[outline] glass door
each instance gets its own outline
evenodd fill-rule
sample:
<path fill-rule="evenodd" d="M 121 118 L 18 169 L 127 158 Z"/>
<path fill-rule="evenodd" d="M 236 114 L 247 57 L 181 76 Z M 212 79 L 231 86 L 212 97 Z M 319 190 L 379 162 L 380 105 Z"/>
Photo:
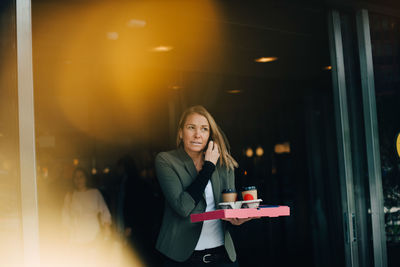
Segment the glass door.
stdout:
<path fill-rule="evenodd" d="M 0 266 L 20 266 L 22 263 L 22 225 L 21 214 L 19 172 L 18 115 L 17 72 L 16 30 L 16 8 L 14 0 L 5 0 L 0 2 L 0 108 L 0 237 Z"/>

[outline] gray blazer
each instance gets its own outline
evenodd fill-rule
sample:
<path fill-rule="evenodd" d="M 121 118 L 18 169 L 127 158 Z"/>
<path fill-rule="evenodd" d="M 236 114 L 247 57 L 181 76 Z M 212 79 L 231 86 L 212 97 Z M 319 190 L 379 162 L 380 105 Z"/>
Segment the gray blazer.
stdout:
<path fill-rule="evenodd" d="M 190 214 L 204 212 L 206 208 L 206 202 L 204 198 L 196 205 L 191 196 L 184 190 L 194 181 L 198 174 L 194 164 L 189 155 L 181 148 L 179 149 L 167 152 L 162 152 L 157 155 L 155 159 L 155 164 L 156 174 L 165 198 L 165 206 L 162 224 L 156 245 L 156 248 L 162 253 L 175 261 L 182 262 L 188 259 L 192 254 L 199 239 L 203 222 L 191 223 L 190 218 Z M 216 169 L 212 175 L 211 179 L 216 207 L 220 202 L 222 189 L 235 188 L 234 177 L 234 171 L 221 167 L 217 164 Z M 232 239 L 227 227 L 227 221 L 222 223 L 225 236 L 225 247 L 231 261 L 236 261 L 236 254 Z"/>

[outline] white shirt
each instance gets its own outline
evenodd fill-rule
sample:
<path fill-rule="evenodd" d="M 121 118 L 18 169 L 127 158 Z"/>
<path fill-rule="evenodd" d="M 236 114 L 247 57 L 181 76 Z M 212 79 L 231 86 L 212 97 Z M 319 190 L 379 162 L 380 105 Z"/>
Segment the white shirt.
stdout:
<path fill-rule="evenodd" d="M 208 220 L 203 222 L 203 224 L 199 240 L 194 250 L 202 250 L 216 247 L 220 246 L 224 244 L 224 237 L 222 227 L 221 220 L 218 219 L 214 220 Z M 205 196 L 207 205 L 206 208 L 206 212 L 209 211 L 215 210 L 215 204 L 212 187 L 211 181 L 209 180 L 207 185 L 205 189 Z"/>
<path fill-rule="evenodd" d="M 70 241 L 78 243 L 87 243 L 95 240 L 100 231 L 100 223 L 111 223 L 111 216 L 106 204 L 100 192 L 96 189 L 88 189 L 87 191 L 81 192 L 75 191 L 71 194 L 67 194 L 65 198 L 63 212 L 62 211 L 63 224 L 70 229 Z M 100 215 L 100 222 L 98 216 L 98 215 Z"/>

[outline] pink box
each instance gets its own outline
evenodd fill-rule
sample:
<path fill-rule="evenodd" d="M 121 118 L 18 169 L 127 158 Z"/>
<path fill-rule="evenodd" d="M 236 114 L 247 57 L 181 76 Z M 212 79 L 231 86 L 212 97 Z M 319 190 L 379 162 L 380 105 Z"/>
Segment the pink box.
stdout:
<path fill-rule="evenodd" d="M 273 217 L 286 216 L 290 216 L 290 208 L 287 206 L 261 206 L 258 208 L 253 208 L 231 209 L 223 209 L 212 211 L 196 214 L 191 214 L 191 222 L 198 222 L 208 220 L 218 219 L 225 218 L 238 218 L 261 217 Z"/>

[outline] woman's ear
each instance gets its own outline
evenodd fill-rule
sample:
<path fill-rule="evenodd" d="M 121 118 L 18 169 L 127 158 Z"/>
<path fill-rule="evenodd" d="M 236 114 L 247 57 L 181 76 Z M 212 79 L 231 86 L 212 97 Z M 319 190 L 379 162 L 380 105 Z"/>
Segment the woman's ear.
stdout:
<path fill-rule="evenodd" d="M 180 128 L 179 133 L 179 139 L 183 140 L 181 139 L 183 139 L 182 131 Z"/>

